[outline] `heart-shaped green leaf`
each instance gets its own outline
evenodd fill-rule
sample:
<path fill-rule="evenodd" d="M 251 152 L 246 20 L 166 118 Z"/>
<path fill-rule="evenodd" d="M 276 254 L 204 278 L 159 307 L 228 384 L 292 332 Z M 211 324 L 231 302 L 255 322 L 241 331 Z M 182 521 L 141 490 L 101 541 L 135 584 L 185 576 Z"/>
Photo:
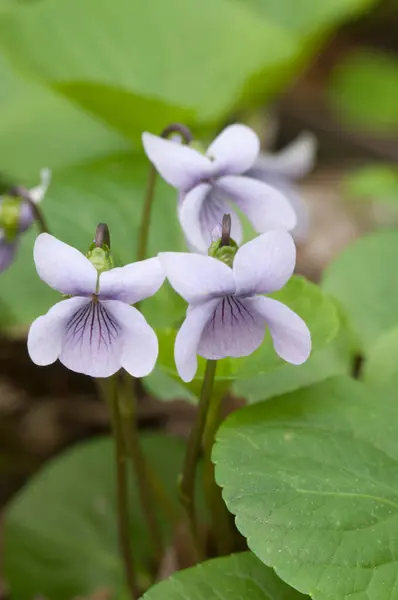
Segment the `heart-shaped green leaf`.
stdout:
<path fill-rule="evenodd" d="M 167 580 L 158 584 L 152 588 L 143 596 L 142 600 L 296 600 L 304 600 L 304 596 L 288 586 L 276 576 L 273 570 L 266 567 L 252 554 L 247 552 L 224 558 L 220 558 L 205 562 L 193 568 L 177 573 Z"/>
<path fill-rule="evenodd" d="M 397 600 L 398 544 L 398 443 L 397 438 L 398 406 L 396 399 L 382 394 L 372 394 L 364 384 L 345 378 L 336 378 L 241 410 L 229 417 L 218 432 L 213 458 L 216 464 L 216 479 L 223 488 L 223 496 L 230 511 L 235 514 L 237 527 L 247 539 L 250 548 L 264 563 L 273 567 L 278 575 L 290 585 L 318 600 Z"/>

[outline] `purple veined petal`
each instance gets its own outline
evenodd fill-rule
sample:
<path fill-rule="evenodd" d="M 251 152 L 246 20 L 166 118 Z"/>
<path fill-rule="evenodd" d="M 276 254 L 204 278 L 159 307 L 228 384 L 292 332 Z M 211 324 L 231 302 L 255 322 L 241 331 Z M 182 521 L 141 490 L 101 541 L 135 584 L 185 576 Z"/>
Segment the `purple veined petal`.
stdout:
<path fill-rule="evenodd" d="M 253 165 L 253 169 L 246 173 L 247 176 L 258 178 L 266 180 L 267 175 L 281 176 L 290 179 L 298 179 L 303 177 L 309 173 L 313 168 L 315 163 L 317 148 L 317 138 L 310 132 L 302 132 L 292 143 L 279 152 L 274 154 L 262 153 Z"/>
<path fill-rule="evenodd" d="M 154 331 L 149 325 L 142 314 L 135 308 L 124 303 L 114 300 L 101 302 L 109 314 L 118 324 L 121 329 L 121 354 L 120 358 L 121 366 L 134 377 L 143 377 L 151 373 L 155 365 L 158 354 L 158 340 Z"/>
<path fill-rule="evenodd" d="M 94 301 L 90 299 L 86 299 L 85 303 L 69 317 L 64 327 L 64 335 L 59 360 L 70 370 L 94 377 L 103 378 L 111 376 L 121 368 L 121 357 L 123 349 L 123 338 L 125 334 L 124 324 L 120 322 L 108 306 L 109 302 Z"/>
<path fill-rule="evenodd" d="M 33 362 L 38 365 L 43 366 L 54 363 L 58 358 L 61 352 L 65 334 L 66 324 L 75 314 L 90 302 L 87 298 L 77 297 L 61 301 L 53 306 L 46 315 L 38 317 L 32 324 L 29 331 L 27 344 L 30 357 Z"/>
<path fill-rule="evenodd" d="M 175 141 L 165 139 L 146 132 L 142 136 L 143 146 L 148 157 L 162 177 L 171 185 L 181 190 L 186 190 L 190 189 L 196 185 L 203 179 L 210 177 L 213 171 L 213 167 L 211 161 L 199 152 L 188 146 L 176 143 Z"/>
<path fill-rule="evenodd" d="M 246 126 L 241 124 L 234 124 L 225 128 L 209 147 L 206 154 L 210 158 L 214 159 L 215 171 L 217 175 L 239 174 L 245 172 L 252 166 L 258 155 L 260 150 L 260 142 L 258 136 L 253 130 Z"/>
<path fill-rule="evenodd" d="M 221 188 L 224 193 L 228 195 L 246 215 L 251 222 L 256 231 L 261 233 L 273 229 L 281 229 L 290 230 L 295 227 L 297 221 L 295 213 L 288 200 L 280 192 L 264 183 L 257 180 L 241 176 L 228 176 L 218 179 L 217 186 Z"/>
<path fill-rule="evenodd" d="M 284 230 L 278 230 L 265 233 L 243 245 L 236 254 L 233 265 L 233 272 L 237 288 L 237 295 L 248 296 L 256 294 L 271 293 L 282 288 L 293 274 L 296 260 L 296 249 L 292 236 Z"/>
<path fill-rule="evenodd" d="M 99 296 L 104 299 L 110 299 L 119 300 L 128 304 L 133 304 L 153 295 L 159 290 L 165 279 L 165 274 L 161 266 L 159 259 L 155 257 L 127 265 L 123 267 L 115 268 L 105 272 L 100 275 Z"/>
<path fill-rule="evenodd" d="M 204 183 L 197 186 L 186 195 L 179 208 L 179 219 L 186 238 L 191 246 L 201 253 L 206 254 L 212 241 L 211 235 L 214 228 L 220 224 L 225 213 L 230 213 L 232 222 L 231 231 L 231 237 L 240 245 L 242 238 L 242 227 L 239 218 L 226 201 L 223 191 L 218 189 L 217 183 L 214 187 L 208 183 Z"/>
<path fill-rule="evenodd" d="M 17 239 L 11 242 L 6 241 L 3 237 L 0 237 L 0 274 L 6 270 L 10 266 L 14 259 L 18 246 L 19 240 Z"/>
<path fill-rule="evenodd" d="M 159 253 L 160 261 L 167 278 L 174 289 L 181 296 L 190 304 L 196 304 L 206 302 L 211 299 L 235 292 L 235 284 L 232 269 L 222 262 L 212 257 L 198 254 L 174 252 Z"/>
<path fill-rule="evenodd" d="M 219 300 L 204 328 L 197 349 L 197 353 L 204 358 L 217 360 L 228 357 L 245 357 L 253 353 L 262 343 L 265 333 L 265 320 L 253 310 L 247 299 L 232 295 L 226 296 Z"/>
<path fill-rule="evenodd" d="M 190 306 L 187 311 L 185 320 L 182 325 L 176 337 L 174 354 L 177 370 L 181 378 L 185 382 L 190 382 L 194 377 L 197 370 L 197 349 L 203 330 L 206 325 L 219 301 L 217 298 L 196 306 Z"/>
<path fill-rule="evenodd" d="M 40 175 L 41 181 L 40 185 L 30 189 L 29 192 L 31 198 L 35 203 L 39 203 L 44 197 L 50 184 L 51 178 L 51 170 L 47 168 L 40 170 Z"/>
<path fill-rule="evenodd" d="M 264 318 L 271 334 L 275 351 L 281 358 L 290 363 L 295 365 L 299 365 L 305 362 L 309 357 L 311 350 L 311 334 L 305 322 L 294 312 L 284 304 L 271 298 L 258 296 L 247 301 L 251 306 L 252 312 L 256 312 Z"/>
<path fill-rule="evenodd" d="M 62 242 L 48 233 L 42 233 L 37 237 L 34 248 L 34 259 L 37 271 L 41 279 L 54 289 L 64 294 L 76 296 L 90 295 L 94 293 L 96 289 L 97 275 L 96 269 L 84 255 L 76 249 Z"/>

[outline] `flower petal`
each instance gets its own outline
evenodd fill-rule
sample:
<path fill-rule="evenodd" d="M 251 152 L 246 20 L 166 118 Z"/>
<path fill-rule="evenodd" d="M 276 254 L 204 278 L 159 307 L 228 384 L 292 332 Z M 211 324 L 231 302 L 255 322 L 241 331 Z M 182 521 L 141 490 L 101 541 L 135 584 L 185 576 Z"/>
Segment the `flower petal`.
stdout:
<path fill-rule="evenodd" d="M 122 367 L 134 377 L 143 377 L 149 374 L 154 368 L 158 354 L 158 340 L 154 331 L 149 325 L 142 314 L 135 308 L 118 301 L 106 301 L 101 303 L 108 312 L 118 323 L 121 329 L 122 343 L 120 361 Z"/>
<path fill-rule="evenodd" d="M 123 343 L 124 327 L 114 315 L 108 306 L 108 302 L 95 302 L 90 299 L 83 304 L 68 320 L 64 328 L 64 335 L 62 343 L 62 349 L 59 356 L 60 361 L 70 370 L 94 377 L 109 377 L 118 371 L 121 367 L 121 358 Z"/>
<path fill-rule="evenodd" d="M 4 239 L 0 239 L 0 273 L 6 270 L 11 264 L 15 256 L 17 249 L 18 245 L 18 241 L 17 239 L 12 242 L 9 242 Z"/>
<path fill-rule="evenodd" d="M 143 146 L 148 157 L 162 177 L 171 185 L 182 190 L 187 190 L 192 188 L 202 180 L 208 178 L 213 171 L 212 164 L 210 160 L 199 152 L 188 146 L 179 144 L 172 140 L 168 140 L 146 132 L 142 136 Z"/>
<path fill-rule="evenodd" d="M 248 301 L 251 305 L 252 309 L 264 318 L 270 330 L 273 341 L 274 349 L 280 357 L 291 364 L 300 365 L 308 359 L 311 351 L 311 334 L 306 324 L 298 315 L 285 305 L 280 302 L 270 298 L 259 296 Z"/>
<path fill-rule="evenodd" d="M 238 206 L 246 215 L 252 223 L 257 232 L 263 232 L 273 229 L 283 229 L 290 230 L 294 228 L 296 224 L 296 216 L 294 211 L 287 199 L 278 191 L 264 183 L 247 177 L 239 176 L 228 176 L 218 179 L 217 184 L 228 196 L 231 200 L 235 201 Z"/>
<path fill-rule="evenodd" d="M 245 174 L 248 176 L 258 178 L 264 181 L 267 174 L 282 176 L 291 179 L 298 179 L 303 177 L 313 169 L 316 157 L 317 145 L 317 138 L 310 132 L 302 132 L 294 141 L 278 153 L 272 154 L 260 154 L 253 166 L 253 170 Z M 263 175 L 258 175 L 262 171 Z"/>
<path fill-rule="evenodd" d="M 217 303 L 210 318 L 207 322 L 199 342 L 197 353 L 205 358 L 217 360 L 227 357 L 239 357 L 248 356 L 260 346 L 264 338 L 265 330 L 265 324 L 264 319 L 252 310 L 247 300 L 234 296 L 226 296 Z"/>
<path fill-rule="evenodd" d="M 40 172 L 41 184 L 29 190 L 29 194 L 34 203 L 39 203 L 43 199 L 45 195 L 50 184 L 51 178 L 51 170 L 46 168 L 41 170 Z"/>
<path fill-rule="evenodd" d="M 76 297 L 71 299 L 63 300 L 56 304 L 48 311 L 46 315 L 38 317 L 32 324 L 29 331 L 27 344 L 30 357 L 35 364 L 42 366 L 51 364 L 56 361 L 62 350 L 62 346 L 65 334 L 66 325 L 73 315 L 89 303 L 87 298 Z"/>
<path fill-rule="evenodd" d="M 281 289 L 293 274 L 296 258 L 296 250 L 292 237 L 287 231 L 277 230 L 265 233 L 243 245 L 236 254 L 233 265 L 233 272 L 237 288 L 237 294 L 249 296 L 255 294 L 270 293 Z"/>
<path fill-rule="evenodd" d="M 41 279 L 46 282 L 49 286 L 61 293 L 76 296 L 81 295 L 89 295 L 95 292 L 97 279 L 97 272 L 95 268 L 85 256 L 76 249 L 66 244 L 49 234 L 43 233 L 37 237 L 34 248 L 34 259 L 37 271 Z"/>
<path fill-rule="evenodd" d="M 170 283 L 177 293 L 185 299 L 188 303 L 193 304 L 202 303 L 217 297 L 235 292 L 235 284 L 232 270 L 225 264 L 215 258 L 198 254 L 173 252 L 159 253 L 159 258 L 163 268 Z"/>
<path fill-rule="evenodd" d="M 159 259 L 156 257 L 127 265 L 123 267 L 112 269 L 101 274 L 100 279 L 99 294 L 101 298 L 119 300 L 128 304 L 133 304 L 151 296 L 155 294 L 161 286 L 165 279 L 165 275 L 160 263 Z"/>
<path fill-rule="evenodd" d="M 208 249 L 212 241 L 211 235 L 214 228 L 222 222 L 222 218 L 224 214 L 229 213 L 232 219 L 231 236 L 239 245 L 242 239 L 242 229 L 240 221 L 236 214 L 225 201 L 224 193 L 216 187 L 208 183 L 204 183 L 197 186 L 188 193 L 181 204 L 179 210 L 179 219 L 186 238 L 189 244 L 199 252 L 207 254 Z"/>
<path fill-rule="evenodd" d="M 235 124 L 227 127 L 223 131 L 213 142 L 209 147 L 206 153 L 208 157 L 215 159 L 215 170 L 218 175 L 239 174 L 248 170 L 253 164 L 260 150 L 260 142 L 258 137 L 254 131 L 245 125 L 239 124 Z"/>
<path fill-rule="evenodd" d="M 187 311 L 186 317 L 176 337 L 174 353 L 177 370 L 182 380 L 188 382 L 193 379 L 197 370 L 197 349 L 203 330 L 219 301 L 217 299 L 195 306 L 190 306 Z"/>

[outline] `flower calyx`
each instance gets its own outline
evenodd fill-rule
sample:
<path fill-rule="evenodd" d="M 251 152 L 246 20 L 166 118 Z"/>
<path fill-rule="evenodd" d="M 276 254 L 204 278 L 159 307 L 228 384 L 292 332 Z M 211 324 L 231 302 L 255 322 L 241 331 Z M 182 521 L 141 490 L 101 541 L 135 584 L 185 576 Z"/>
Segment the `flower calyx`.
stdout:
<path fill-rule="evenodd" d="M 215 228 L 212 233 L 212 238 L 213 240 L 208 251 L 208 255 L 224 263 L 231 268 L 236 254 L 239 248 L 236 242 L 230 237 L 231 227 L 231 216 L 228 214 L 224 214 L 223 218 L 222 225 Z"/>
<path fill-rule="evenodd" d="M 96 231 L 95 240 L 90 246 L 86 255 L 86 256 L 96 269 L 99 275 L 102 273 L 111 269 L 115 266 L 113 257 L 111 253 L 109 227 L 105 224 L 98 224 Z"/>
<path fill-rule="evenodd" d="M 22 198 L 7 195 L 2 198 L 0 206 L 0 227 L 4 232 L 6 241 L 11 242 L 15 240 L 18 234 L 19 228 Z"/>

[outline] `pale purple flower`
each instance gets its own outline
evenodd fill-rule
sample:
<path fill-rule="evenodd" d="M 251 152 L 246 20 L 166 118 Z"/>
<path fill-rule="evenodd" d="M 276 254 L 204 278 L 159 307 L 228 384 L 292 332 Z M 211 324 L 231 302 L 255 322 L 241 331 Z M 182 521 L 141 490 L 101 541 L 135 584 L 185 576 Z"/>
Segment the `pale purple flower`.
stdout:
<path fill-rule="evenodd" d="M 248 217 L 257 232 L 262 232 L 272 229 L 293 229 L 296 223 L 296 217 L 293 209 L 288 201 L 281 193 L 265 183 L 243 175 L 254 165 L 259 153 L 260 145 L 258 137 L 249 127 L 239 124 L 228 126 L 209 146 L 205 155 L 191 147 L 147 133 L 143 133 L 143 144 L 147 155 L 158 171 L 167 182 L 179 190 L 180 197 L 178 213 L 183 230 L 189 244 L 199 252 L 206 252 L 211 242 L 211 232 L 225 213 L 231 214 L 232 222 L 231 236 L 239 244 L 242 240 L 242 228 L 239 218 L 230 206 L 231 202 Z"/>
<path fill-rule="evenodd" d="M 175 344 L 175 360 L 178 372 L 184 381 L 192 381 L 197 369 L 197 355 L 210 359 L 247 356 L 254 352 L 262 343 L 267 327 L 272 337 L 274 348 L 278 355 L 286 361 L 297 365 L 302 363 L 308 358 L 311 348 L 310 332 L 302 319 L 288 307 L 280 302 L 262 295 L 281 289 L 292 275 L 295 265 L 295 245 L 289 233 L 281 230 L 265 233 L 242 246 L 236 253 L 232 269 L 222 262 L 210 256 L 185 253 L 161 253 L 159 257 L 167 277 L 173 287 L 189 304 L 185 320 L 178 333 Z"/>
<path fill-rule="evenodd" d="M 14 238 L 8 239 L 7 233 L 0 225 L 0 273 L 9 267 L 13 260 L 19 245 L 20 238 L 20 234 L 24 233 L 32 224 L 34 220 L 32 209 L 27 202 L 22 199 L 20 201 L 20 209 L 18 230 Z M 42 169 L 40 173 L 41 179 L 41 183 L 37 186 L 29 190 L 29 194 L 33 202 L 38 203 L 43 199 L 50 183 L 51 173 L 49 169 Z M 2 205 L 4 201 L 4 196 L 0 196 L 0 218 L 1 216 Z"/>
<path fill-rule="evenodd" d="M 51 308 L 47 314 L 36 319 L 31 326 L 28 338 L 28 350 L 31 358 L 37 365 L 49 365 L 58 359 L 70 370 L 96 377 L 109 377 L 122 367 L 135 377 L 142 377 L 149 374 L 154 367 L 158 353 L 158 341 L 155 333 L 138 310 L 131 305 L 153 295 L 161 286 L 165 277 L 158 258 L 152 258 L 103 272 L 99 275 L 92 263 L 79 251 L 48 234 L 40 234 L 36 240 L 34 251 L 34 258 L 38 274 L 50 287 L 71 298 L 60 301 Z"/>
<path fill-rule="evenodd" d="M 277 153 L 261 153 L 251 168 L 244 175 L 264 182 L 279 190 L 290 202 L 296 213 L 297 223 L 292 234 L 296 241 L 301 242 L 305 240 L 308 234 L 309 224 L 309 211 L 294 181 L 304 177 L 314 168 L 317 146 L 317 140 L 311 132 L 302 132 L 293 142 Z"/>

